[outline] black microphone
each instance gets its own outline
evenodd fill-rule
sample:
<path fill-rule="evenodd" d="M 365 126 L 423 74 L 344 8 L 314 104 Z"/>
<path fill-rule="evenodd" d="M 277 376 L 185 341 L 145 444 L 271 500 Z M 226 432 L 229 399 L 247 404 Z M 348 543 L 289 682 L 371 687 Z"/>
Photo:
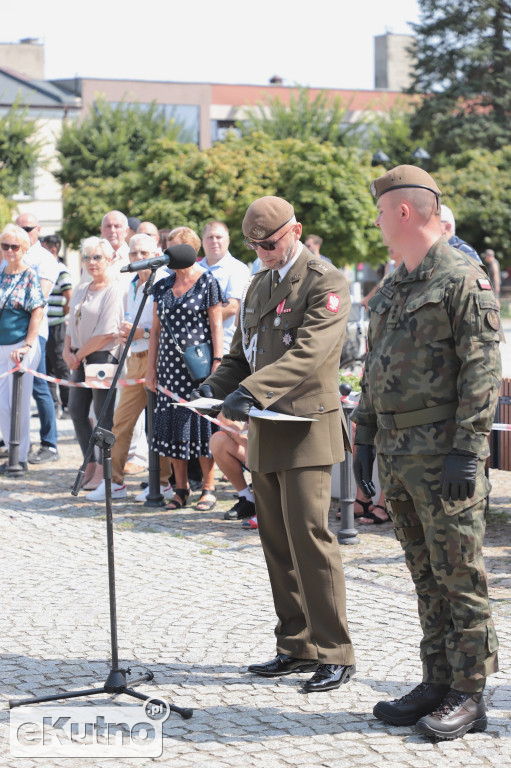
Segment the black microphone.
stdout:
<path fill-rule="evenodd" d="M 184 269 L 190 267 L 196 262 L 197 254 L 194 248 L 187 244 L 177 244 L 166 249 L 163 255 L 152 258 L 134 262 L 121 268 L 120 272 L 124 273 L 142 271 L 140 270 L 156 269 L 163 266 L 168 266 L 172 269 Z"/>

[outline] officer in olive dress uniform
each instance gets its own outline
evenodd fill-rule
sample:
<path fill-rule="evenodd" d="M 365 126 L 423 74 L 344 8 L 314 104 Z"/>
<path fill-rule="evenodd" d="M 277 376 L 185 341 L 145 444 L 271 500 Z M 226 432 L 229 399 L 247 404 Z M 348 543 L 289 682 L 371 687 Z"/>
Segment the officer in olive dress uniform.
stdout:
<path fill-rule="evenodd" d="M 356 424 L 354 473 L 359 486 L 368 498 L 374 493 L 371 471 L 376 451 L 378 458 L 379 480 L 416 589 L 422 631 L 421 652 L 423 682 L 399 700 L 378 702 L 373 711 L 377 718 L 393 724 L 417 724 L 418 731 L 436 739 L 454 739 L 471 730 L 485 730 L 487 723 L 483 692 L 487 675 L 498 670 L 496 634 L 488 601 L 487 580 L 482 554 L 486 500 L 490 487 L 483 470 L 500 384 L 500 323 L 497 303 L 485 271 L 468 255 L 450 246 L 441 230 L 438 186 L 430 175 L 420 168 L 404 165 L 387 172 L 371 185 L 379 207 L 376 225 L 381 228 L 383 243 L 403 256 L 402 264 L 382 283 L 370 302 L 369 348 L 362 384 L 362 396 L 351 418 Z"/>
<path fill-rule="evenodd" d="M 246 245 L 256 251 L 264 266 L 253 277 L 241 307 L 240 320 L 229 352 L 213 375 L 200 388 L 201 395 L 225 398 L 222 410 L 227 419 L 246 421 L 251 407 L 273 410 L 306 419 L 302 421 L 274 421 L 250 418 L 248 433 L 248 466 L 251 471 L 260 536 L 267 563 L 277 616 L 277 656 L 268 663 L 249 665 L 249 671 L 266 677 L 309 671 L 315 674 L 302 685 L 304 693 L 337 688 L 355 673 L 354 654 L 348 631 L 345 608 L 345 583 L 338 543 L 328 528 L 332 464 L 342 460 L 349 443 L 338 391 L 338 368 L 350 306 L 348 283 L 336 268 L 312 255 L 300 241 L 302 226 L 296 220 L 292 205 L 279 197 L 267 196 L 252 202 L 242 222 Z"/>

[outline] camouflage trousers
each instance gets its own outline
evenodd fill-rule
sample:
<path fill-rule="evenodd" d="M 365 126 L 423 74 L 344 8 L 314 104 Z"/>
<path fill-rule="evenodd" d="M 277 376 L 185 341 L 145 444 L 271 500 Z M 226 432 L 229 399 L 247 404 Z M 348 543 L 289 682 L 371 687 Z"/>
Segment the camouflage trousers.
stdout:
<path fill-rule="evenodd" d="M 378 454 L 379 479 L 394 526 L 396 536 L 402 545 L 418 598 L 418 610 L 423 636 L 420 647 L 424 682 L 447 683 L 457 690 L 468 692 L 483 691 L 487 675 L 498 671 L 497 638 L 489 604 L 486 572 L 482 554 L 482 546 L 485 529 L 485 500 L 490 487 L 484 473 L 484 461 L 479 462 L 475 496 L 463 502 L 444 502 L 441 498 L 441 474 L 445 457 L 441 455 L 392 455 Z"/>

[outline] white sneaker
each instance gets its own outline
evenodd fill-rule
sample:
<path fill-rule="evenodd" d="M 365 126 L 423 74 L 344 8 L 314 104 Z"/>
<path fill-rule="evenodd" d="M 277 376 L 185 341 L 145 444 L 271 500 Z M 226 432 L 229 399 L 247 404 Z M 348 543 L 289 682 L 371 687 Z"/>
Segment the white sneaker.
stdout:
<path fill-rule="evenodd" d="M 105 488 L 105 482 L 103 479 L 97 488 L 86 495 L 86 499 L 92 501 L 104 501 L 106 497 Z M 119 484 L 112 482 L 111 484 L 112 500 L 127 498 L 127 489 L 125 484 Z"/>
<path fill-rule="evenodd" d="M 171 484 L 165 487 L 160 484 L 160 492 L 166 500 L 170 500 L 174 496 L 174 492 Z M 149 493 L 149 485 L 136 496 L 135 500 L 141 502 L 145 502 Z"/>

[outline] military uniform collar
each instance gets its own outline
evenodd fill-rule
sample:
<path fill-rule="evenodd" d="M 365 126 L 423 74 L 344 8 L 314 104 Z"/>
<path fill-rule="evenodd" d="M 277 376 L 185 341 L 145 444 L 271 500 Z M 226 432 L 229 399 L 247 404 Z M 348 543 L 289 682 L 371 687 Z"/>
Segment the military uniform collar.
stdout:
<path fill-rule="evenodd" d="M 450 248 L 446 237 L 443 234 L 431 247 L 422 261 L 412 272 L 408 272 L 403 261 L 393 274 L 395 283 L 430 279 L 433 273 L 441 262 L 446 250 Z"/>

